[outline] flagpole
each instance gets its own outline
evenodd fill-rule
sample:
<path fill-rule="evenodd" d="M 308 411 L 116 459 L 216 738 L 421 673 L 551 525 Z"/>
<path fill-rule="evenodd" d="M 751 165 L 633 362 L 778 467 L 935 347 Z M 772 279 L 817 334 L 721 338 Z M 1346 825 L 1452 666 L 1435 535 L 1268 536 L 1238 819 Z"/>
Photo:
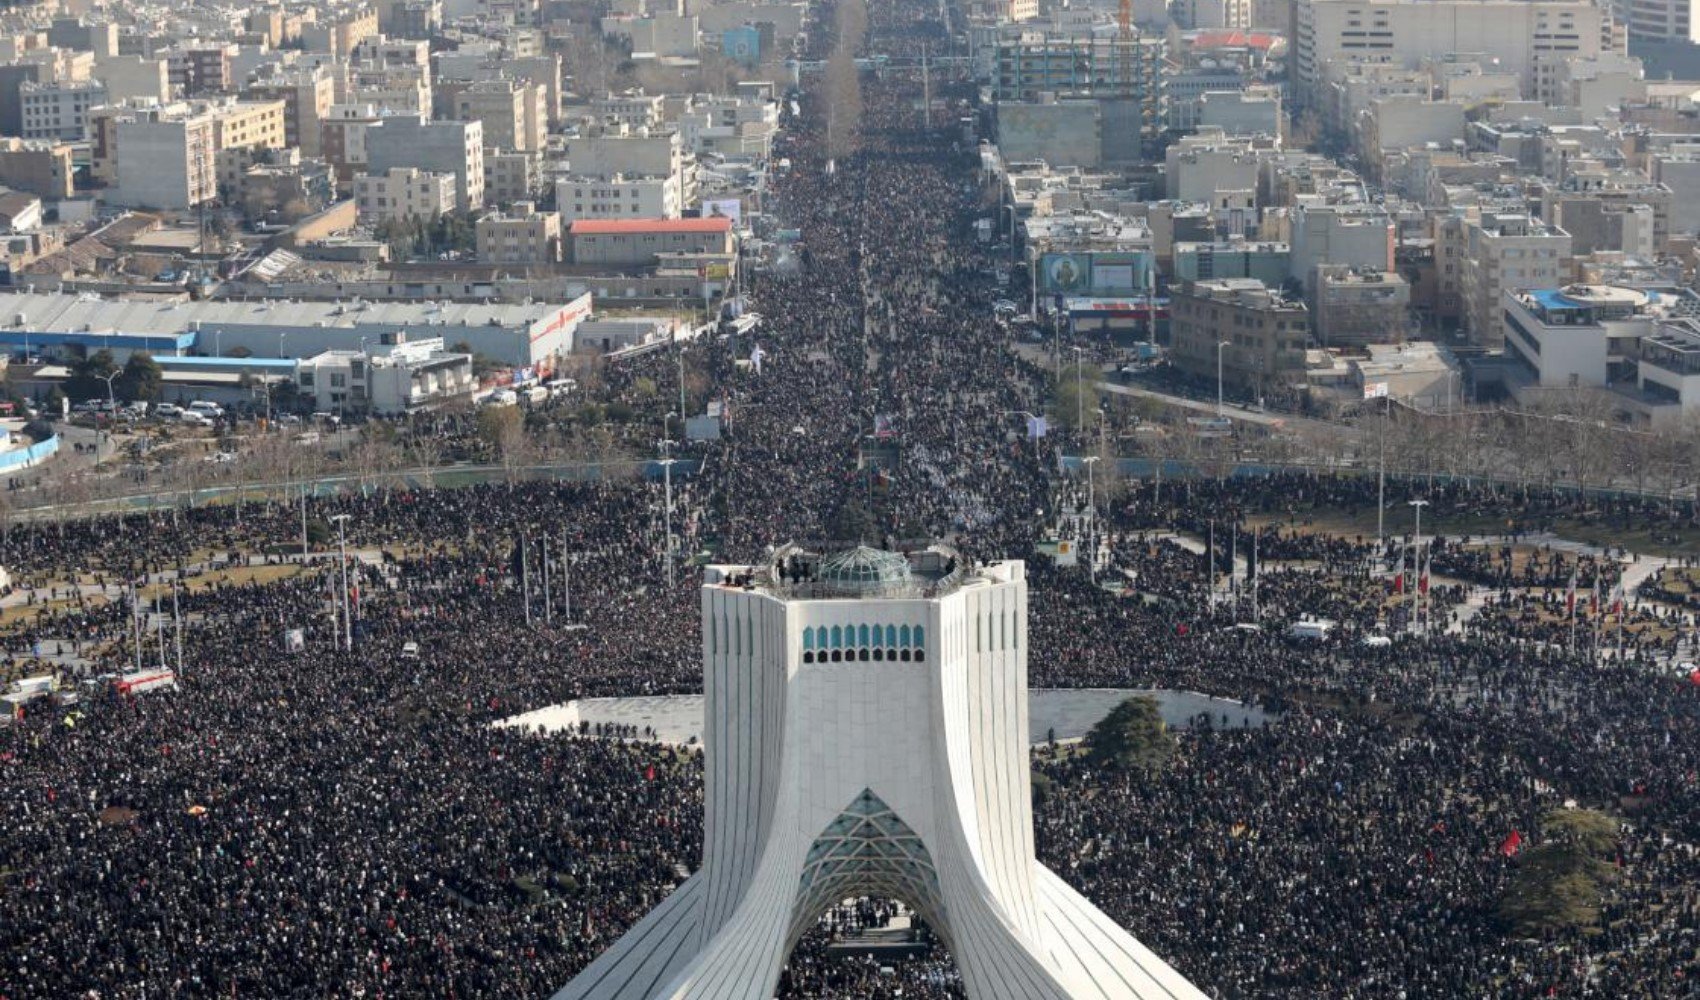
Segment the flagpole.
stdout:
<path fill-rule="evenodd" d="M 1252 535 L 1252 559 L 1248 581 L 1251 592 L 1251 598 L 1254 622 L 1260 621 L 1260 614 L 1258 596 L 1258 575 L 1261 571 L 1261 567 L 1258 562 L 1258 534 L 1254 531 Z"/>
<path fill-rule="evenodd" d="M 178 589 L 174 584 L 173 591 L 173 608 L 175 631 L 175 649 L 178 673 L 182 672 L 182 621 L 178 598 Z"/>

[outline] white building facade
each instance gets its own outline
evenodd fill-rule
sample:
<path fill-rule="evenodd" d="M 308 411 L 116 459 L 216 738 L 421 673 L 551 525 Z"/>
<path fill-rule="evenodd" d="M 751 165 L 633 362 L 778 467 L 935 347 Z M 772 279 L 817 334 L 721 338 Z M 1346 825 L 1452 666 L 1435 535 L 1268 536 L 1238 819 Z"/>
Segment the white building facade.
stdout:
<path fill-rule="evenodd" d="M 767 1000 L 794 944 L 830 906 L 859 894 L 896 898 L 913 908 L 948 945 L 972 1000 L 1202 1000 L 1203 994 L 1035 860 L 1028 755 L 1026 579 L 1021 561 L 971 566 L 941 547 L 904 555 L 859 547 L 822 557 L 787 545 L 765 566 L 709 566 L 702 591 L 705 704 L 705 836 L 702 868 L 555 996 L 560 1000 Z"/>

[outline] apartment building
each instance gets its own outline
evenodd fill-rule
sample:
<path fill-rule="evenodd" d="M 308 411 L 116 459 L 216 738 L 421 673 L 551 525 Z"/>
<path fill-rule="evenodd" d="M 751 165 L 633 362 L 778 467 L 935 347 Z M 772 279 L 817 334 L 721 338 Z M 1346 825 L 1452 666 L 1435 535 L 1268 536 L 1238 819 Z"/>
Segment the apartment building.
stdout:
<path fill-rule="evenodd" d="M 1464 218 L 1459 291 L 1465 328 L 1471 345 L 1497 349 L 1505 343 L 1503 296 L 1509 291 L 1558 287 L 1565 283 L 1569 272 L 1572 240 L 1564 230 L 1527 215 L 1483 210 L 1478 216 Z"/>
<path fill-rule="evenodd" d="M 679 177 L 628 177 L 617 174 L 607 179 L 574 175 L 562 176 L 555 181 L 556 204 L 564 222 L 569 224 L 581 219 L 676 219 L 681 217 L 683 205 Z"/>
<path fill-rule="evenodd" d="M 22 138 L 39 139 L 79 142 L 88 137 L 88 111 L 107 102 L 107 90 L 103 83 L 92 81 L 42 83 L 26 82 L 20 85 L 19 95 L 23 121 Z"/>
<path fill-rule="evenodd" d="M 474 231 L 479 262 L 489 264 L 535 265 L 556 263 L 560 260 L 562 236 L 561 221 L 558 213 L 537 211 L 533 202 L 515 202 L 511 213 L 493 213 L 478 220 Z"/>
<path fill-rule="evenodd" d="M 1503 70 L 1518 76 L 1524 97 L 1558 104 L 1562 67 L 1567 59 L 1598 57 L 1609 34 L 1605 12 L 1587 0 L 1296 0 L 1293 11 L 1292 77 L 1297 101 L 1316 105 L 1323 82 L 1355 62 L 1380 62 L 1415 68 L 1424 60 L 1474 52 L 1491 54 Z"/>
<path fill-rule="evenodd" d="M 1309 341 L 1309 313 L 1303 301 L 1289 299 L 1255 279 L 1228 278 L 1187 283 L 1171 294 L 1171 358 L 1177 367 L 1195 377 L 1215 379 L 1219 370 L 1225 384 L 1259 392 L 1304 381 L 1306 370 L 1305 350 Z"/>
<path fill-rule="evenodd" d="M 354 180 L 354 194 L 361 221 L 373 224 L 416 220 L 433 221 L 456 208 L 456 178 L 452 173 L 423 171 L 413 167 L 394 167 L 379 175 L 360 176 Z"/>
<path fill-rule="evenodd" d="M 424 121 L 420 118 L 396 116 L 381 119 L 365 128 L 364 137 L 368 173 L 384 173 L 393 167 L 415 166 L 428 171 L 454 173 L 457 179 L 457 199 L 460 210 L 473 211 L 485 204 L 483 126 L 477 121 Z"/>

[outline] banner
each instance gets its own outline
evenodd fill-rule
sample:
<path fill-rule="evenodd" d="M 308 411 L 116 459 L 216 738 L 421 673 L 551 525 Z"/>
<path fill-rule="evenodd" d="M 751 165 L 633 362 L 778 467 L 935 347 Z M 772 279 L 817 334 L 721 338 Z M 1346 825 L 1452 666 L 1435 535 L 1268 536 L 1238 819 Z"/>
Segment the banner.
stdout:
<path fill-rule="evenodd" d="M 1389 394 L 1389 384 L 1386 382 L 1376 382 L 1372 383 L 1366 382 L 1363 389 L 1363 398 L 1367 400 L 1381 398 L 1386 398 Z"/>
<path fill-rule="evenodd" d="M 301 628 L 287 630 L 284 635 L 284 648 L 286 653 L 298 653 L 303 651 L 305 647 L 304 633 Z"/>
<path fill-rule="evenodd" d="M 722 217 L 727 218 L 735 225 L 741 221 L 741 202 L 737 199 L 724 199 L 720 200 L 708 200 L 701 203 L 701 214 L 703 218 Z"/>

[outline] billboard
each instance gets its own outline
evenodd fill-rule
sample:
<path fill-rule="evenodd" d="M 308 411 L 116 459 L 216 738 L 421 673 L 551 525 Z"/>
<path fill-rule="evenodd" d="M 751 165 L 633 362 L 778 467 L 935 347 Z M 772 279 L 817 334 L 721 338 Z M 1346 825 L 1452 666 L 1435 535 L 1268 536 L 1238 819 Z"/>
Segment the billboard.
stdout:
<path fill-rule="evenodd" d="M 1105 297 L 1139 295 L 1145 291 L 1152 271 L 1152 255 L 1148 250 L 1109 252 L 1094 251 L 1070 253 L 1045 253 L 1039 261 L 1043 292 L 1050 295 Z"/>
<path fill-rule="evenodd" d="M 741 203 L 739 199 L 720 199 L 702 201 L 701 214 L 703 218 L 722 217 L 727 218 L 736 226 L 741 220 Z"/>

